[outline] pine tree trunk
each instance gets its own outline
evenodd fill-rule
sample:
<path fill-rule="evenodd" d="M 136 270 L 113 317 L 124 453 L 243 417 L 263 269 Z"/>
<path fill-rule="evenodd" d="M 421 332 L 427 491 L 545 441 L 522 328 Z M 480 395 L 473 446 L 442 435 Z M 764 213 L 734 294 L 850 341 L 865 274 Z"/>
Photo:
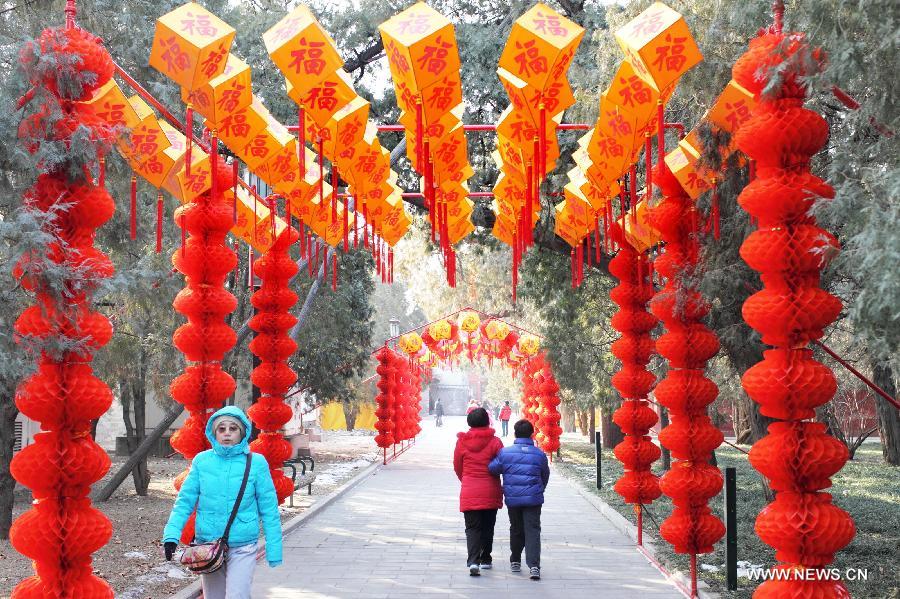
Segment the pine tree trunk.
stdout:
<path fill-rule="evenodd" d="M 357 404 L 343 403 L 343 410 L 348 431 L 354 430 L 355 421 L 359 411 Z"/>
<path fill-rule="evenodd" d="M 586 411 L 579 409 L 576 412 L 577 421 L 579 430 L 582 435 L 587 435 L 588 431 L 588 427 L 587 416 Z"/>
<path fill-rule="evenodd" d="M 612 417 L 615 408 L 605 406 L 601 408 L 601 427 L 602 448 L 607 449 L 611 449 L 624 440 L 624 435 L 618 425 L 613 422 Z"/>
<path fill-rule="evenodd" d="M 878 418 L 879 431 L 884 461 L 888 464 L 895 466 L 900 466 L 900 411 L 881 397 L 876 396 L 875 401 Z M 873 373 L 873 382 L 891 396 L 896 398 L 896 387 L 892 370 L 889 364 L 879 364 L 874 366 Z"/>
<path fill-rule="evenodd" d="M 746 444 L 751 442 L 752 434 L 748 412 L 749 412 L 751 400 L 745 394 L 741 393 L 733 402 L 732 415 L 732 424 L 735 434 L 737 444 Z"/>
<path fill-rule="evenodd" d="M 134 413 L 134 435 L 129 440 L 129 454 L 135 452 L 146 437 L 146 358 L 145 351 L 142 346 L 140 352 L 139 378 L 133 384 L 132 406 Z M 137 495 L 146 497 L 150 481 L 147 458 L 145 454 L 132 471 L 132 475 Z"/>
<path fill-rule="evenodd" d="M 9 466 L 13 456 L 13 449 L 15 441 L 15 422 L 18 412 L 11 394 L 0 399 L 0 539 L 8 539 L 12 520 L 12 514 L 14 499 L 15 480 L 10 473 Z"/>
<path fill-rule="evenodd" d="M 662 459 L 661 463 L 664 470 L 667 471 L 671 469 L 671 453 L 669 449 L 660 444 L 662 452 L 661 459 Z M 660 406 L 660 431 L 664 428 L 669 425 L 668 409 L 661 405 Z"/>

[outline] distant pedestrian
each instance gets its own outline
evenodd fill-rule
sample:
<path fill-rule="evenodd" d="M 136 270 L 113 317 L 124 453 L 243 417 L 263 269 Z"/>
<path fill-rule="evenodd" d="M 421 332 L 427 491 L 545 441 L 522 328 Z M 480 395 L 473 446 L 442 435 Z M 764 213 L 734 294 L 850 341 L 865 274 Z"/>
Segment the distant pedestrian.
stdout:
<path fill-rule="evenodd" d="M 471 413 L 474 410 L 479 408 L 480 407 L 477 403 L 474 398 L 470 398 L 468 402 L 466 412 L 467 415 Z"/>
<path fill-rule="evenodd" d="M 511 416 L 512 410 L 510 406 L 509 401 L 506 401 L 499 414 L 499 418 L 501 422 L 502 436 L 503 437 L 507 436 L 508 432 L 508 424 Z"/>
<path fill-rule="evenodd" d="M 248 443 L 251 427 L 246 415 L 237 407 L 227 406 L 214 413 L 207 424 L 206 435 L 213 448 L 195 455 L 189 473 L 180 490 L 163 533 L 163 540 L 166 560 L 172 559 L 184 527 L 191 513 L 196 510 L 195 543 L 210 543 L 222 538 L 238 497 L 249 461 L 249 471 L 241 500 L 225 541 L 227 547 L 225 563 L 219 570 L 201 576 L 204 599 L 250 599 L 261 519 L 266 542 L 265 552 L 270 568 L 282 563 L 282 533 L 276 493 L 265 456 L 250 452 Z"/>
<path fill-rule="evenodd" d="M 438 427 L 442 426 L 442 418 L 444 414 L 444 410 L 443 405 L 440 399 L 438 399 L 434 407 L 435 421 L 435 426 Z"/>
<path fill-rule="evenodd" d="M 547 457 L 544 452 L 535 446 L 533 441 L 534 427 L 529 421 L 522 419 L 515 423 L 514 430 L 515 440 L 512 446 L 504 447 L 489 465 L 490 473 L 502 475 L 502 485 L 510 522 L 510 555 L 511 571 L 521 572 L 521 555 L 524 548 L 526 555 L 526 562 L 532 580 L 540 580 L 541 527 L 540 518 L 545 489 L 549 480 L 549 466 Z"/>
<path fill-rule="evenodd" d="M 499 477 L 489 473 L 488 464 L 503 447 L 502 441 L 494 435 L 494 429 L 490 428 L 488 414 L 483 408 L 477 407 L 467 415 L 467 423 L 471 428 L 466 432 L 459 432 L 454 454 L 454 470 L 461 482 L 460 509 L 464 516 L 468 555 L 467 566 L 470 576 L 479 576 L 482 569 L 489 569 L 493 566 L 491 554 L 497 512 L 502 506 L 502 493 Z"/>

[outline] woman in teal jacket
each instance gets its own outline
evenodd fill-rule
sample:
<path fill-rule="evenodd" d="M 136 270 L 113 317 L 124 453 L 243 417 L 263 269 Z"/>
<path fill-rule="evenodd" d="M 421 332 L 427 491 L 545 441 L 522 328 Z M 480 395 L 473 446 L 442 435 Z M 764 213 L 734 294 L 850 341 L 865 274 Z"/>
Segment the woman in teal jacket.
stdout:
<path fill-rule="evenodd" d="M 213 447 L 196 455 L 174 505 L 163 534 L 166 558 L 171 560 L 187 520 L 196 507 L 195 543 L 213 542 L 222 536 L 237 497 L 245 469 L 247 455 L 250 451 L 248 441 L 251 425 L 245 414 L 238 407 L 228 406 L 215 412 L 206 425 L 206 435 Z M 277 498 L 267 462 L 261 454 L 252 454 L 251 469 L 239 509 L 229 532 L 227 561 L 224 567 L 213 573 L 201 575 L 205 599 L 249 599 L 261 521 L 266 541 L 266 557 L 270 568 L 282 562 L 282 537 Z"/>

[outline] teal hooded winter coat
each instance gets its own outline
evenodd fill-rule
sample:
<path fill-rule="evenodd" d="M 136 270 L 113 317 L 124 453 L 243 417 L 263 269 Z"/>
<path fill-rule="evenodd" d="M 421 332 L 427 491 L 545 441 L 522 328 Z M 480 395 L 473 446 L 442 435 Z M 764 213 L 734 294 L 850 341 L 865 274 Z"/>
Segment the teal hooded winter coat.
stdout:
<path fill-rule="evenodd" d="M 178 542 L 185 524 L 196 505 L 195 543 L 213 542 L 222 536 L 239 491 L 246 463 L 246 455 L 250 452 L 248 440 L 252 425 L 242 410 L 233 406 L 227 406 L 214 413 L 207 423 L 206 434 L 213 448 L 195 455 L 189 473 L 178 495 L 163 533 L 163 542 Z M 229 533 L 228 546 L 235 547 L 251 544 L 258 540 L 261 520 L 266 543 L 265 550 L 268 563 L 273 567 L 282 563 L 282 534 L 276 493 L 266 459 L 260 454 L 252 453 L 251 469 L 241 504 Z M 213 429 L 215 418 L 224 415 L 236 417 L 244 424 L 245 436 L 237 445 L 223 446 L 216 441 Z"/>

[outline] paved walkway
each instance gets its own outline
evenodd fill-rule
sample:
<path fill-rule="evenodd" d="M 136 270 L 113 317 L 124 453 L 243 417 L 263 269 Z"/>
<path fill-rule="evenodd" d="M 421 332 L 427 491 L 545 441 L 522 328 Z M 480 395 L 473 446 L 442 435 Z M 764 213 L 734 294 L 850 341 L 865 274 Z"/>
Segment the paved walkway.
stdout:
<path fill-rule="evenodd" d="M 429 597 L 516 598 L 571 598 L 588 595 L 620 599 L 676 598 L 681 596 L 633 547 L 633 542 L 620 533 L 560 475 L 552 473 L 542 517 L 542 581 L 529 581 L 526 574 L 512 574 L 508 567 L 508 520 L 504 509 L 498 513 L 493 556 L 495 568 L 477 577 L 468 576 L 463 518 L 458 511 L 459 483 L 452 470 L 452 455 L 456 432 L 465 428 L 463 417 L 446 417 L 442 429 L 434 429 L 432 420 L 423 421 L 424 430 L 416 445 L 393 462 L 375 473 L 284 539 L 284 565 L 271 570 L 262 559 L 256 573 L 252 595 L 255 599 L 334 598 L 363 597 L 367 599 Z"/>

